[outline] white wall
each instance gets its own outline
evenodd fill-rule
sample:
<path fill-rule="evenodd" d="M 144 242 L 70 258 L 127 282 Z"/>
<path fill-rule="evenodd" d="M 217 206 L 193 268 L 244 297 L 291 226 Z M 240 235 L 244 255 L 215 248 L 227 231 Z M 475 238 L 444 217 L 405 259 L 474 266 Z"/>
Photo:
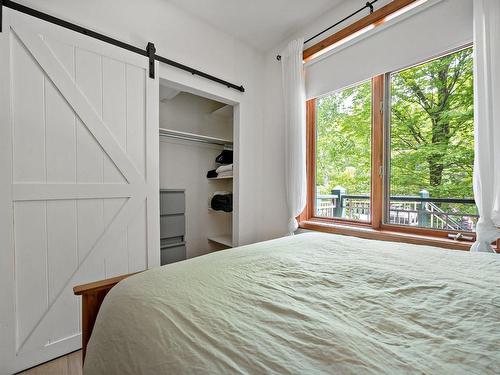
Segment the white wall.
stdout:
<path fill-rule="evenodd" d="M 262 191 L 261 167 L 262 163 L 262 116 L 261 97 L 263 85 L 262 76 L 263 56 L 256 50 L 229 35 L 214 28 L 173 6 L 167 0 L 86 0 L 46 0 L 42 2 L 35 0 L 19 0 L 23 4 L 106 34 L 140 47 L 145 47 L 148 41 L 154 42 L 159 54 L 225 79 L 245 86 L 246 92 L 242 94 L 206 80 L 160 64 L 160 75 L 170 80 L 176 80 L 194 87 L 201 92 L 213 93 L 218 97 L 226 97 L 231 101 L 240 103 L 237 110 L 240 117 L 239 130 L 236 135 L 240 150 L 239 161 L 240 175 L 239 202 L 239 244 L 251 243 L 260 239 L 260 224 L 263 207 L 261 203 L 266 192 Z"/>
<path fill-rule="evenodd" d="M 263 171 L 263 180 L 267 189 L 271 193 L 264 197 L 264 207 L 266 207 L 266 215 L 262 221 L 261 230 L 265 238 L 271 238 L 281 236 L 286 233 L 287 214 L 285 199 L 284 180 L 284 145 L 283 141 L 284 135 L 283 105 L 281 95 L 281 68 L 280 63 L 276 61 L 276 56 L 284 47 L 289 40 L 302 36 L 306 39 L 359 8 L 360 2 L 344 1 L 316 21 L 294 34 L 267 53 L 264 60 L 264 74 L 266 85 L 264 101 L 263 144 L 265 150 L 273 150 L 272 157 L 266 157 L 271 154 L 266 154 L 264 164 L 266 167 Z M 442 0 L 449 9 L 449 12 L 461 12 L 460 17 L 465 16 L 473 0 Z M 426 17 L 420 17 L 424 21 L 418 26 L 425 30 L 430 27 L 434 30 L 441 28 L 447 30 L 448 25 L 443 16 L 442 22 L 436 24 L 434 19 L 431 20 L 433 24 L 425 24 Z M 469 34 L 472 41 L 472 11 L 470 15 L 470 23 L 464 23 L 463 27 L 468 29 L 461 35 Z M 375 6 L 376 10 L 390 1 L 384 0 L 377 3 Z M 344 51 L 356 49 L 356 43 L 351 43 Z M 340 70 L 330 69 L 328 74 L 343 74 Z M 325 35 L 329 35 L 343 27 L 338 26 Z M 353 18 L 352 21 L 365 16 L 366 12 Z M 307 45 L 311 45 L 325 37 L 323 36 Z M 365 44 L 370 42 L 368 38 L 364 40 Z M 428 38 L 428 43 L 433 43 L 432 39 Z M 418 30 L 415 30 L 414 34 L 418 36 Z M 391 43 L 390 37 L 385 43 Z M 310 78 L 306 72 L 306 81 Z M 368 59 L 365 64 L 371 64 Z M 460 6 L 454 7 L 458 2 Z M 329 59 L 336 57 L 332 55 Z"/>

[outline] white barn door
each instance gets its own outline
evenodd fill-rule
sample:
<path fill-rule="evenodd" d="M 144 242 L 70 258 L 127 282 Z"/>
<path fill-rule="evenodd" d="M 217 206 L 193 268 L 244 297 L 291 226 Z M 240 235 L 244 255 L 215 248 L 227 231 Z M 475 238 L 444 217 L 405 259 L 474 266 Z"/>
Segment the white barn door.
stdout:
<path fill-rule="evenodd" d="M 147 58 L 4 8 L 3 31 L 0 35 L 0 332 L 0 374 L 13 373 L 80 348 L 80 300 L 71 293 L 74 285 L 159 266 L 158 158 L 158 79 L 149 79 Z"/>

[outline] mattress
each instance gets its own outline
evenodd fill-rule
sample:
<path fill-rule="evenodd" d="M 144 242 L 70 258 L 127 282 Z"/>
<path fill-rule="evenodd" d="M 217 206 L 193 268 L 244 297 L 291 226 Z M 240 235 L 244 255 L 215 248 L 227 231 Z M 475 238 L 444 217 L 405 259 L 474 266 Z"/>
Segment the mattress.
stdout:
<path fill-rule="evenodd" d="M 500 367 L 500 256 L 493 254 L 473 253 L 315 233 L 307 233 L 223 251 L 154 269 L 128 278 L 113 288 L 103 302 L 87 350 L 84 373 L 88 375 L 135 374 L 404 374 L 408 373 L 443 374 L 499 374 Z"/>

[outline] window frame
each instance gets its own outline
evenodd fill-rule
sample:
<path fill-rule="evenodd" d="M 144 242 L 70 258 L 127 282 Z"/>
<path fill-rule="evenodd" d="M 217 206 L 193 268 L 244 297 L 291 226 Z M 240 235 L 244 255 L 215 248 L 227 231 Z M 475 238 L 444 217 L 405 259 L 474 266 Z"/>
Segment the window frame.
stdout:
<path fill-rule="evenodd" d="M 423 65 L 427 63 L 469 48 L 473 48 L 473 43 L 466 44 L 440 53 L 415 63 L 384 74 L 383 111 L 384 115 L 383 122 L 383 154 L 384 152 L 383 161 L 384 174 L 383 179 L 383 193 L 382 220 L 380 228 L 384 230 L 395 231 L 414 234 L 444 238 L 448 238 L 448 234 L 454 234 L 463 233 L 473 238 L 474 242 L 476 238 L 476 233 L 451 230 L 446 230 L 417 227 L 413 227 L 402 225 L 386 223 L 386 218 L 389 212 L 390 190 L 390 171 L 391 167 L 390 146 L 390 128 L 391 124 L 390 120 L 391 106 L 391 75 L 417 66 Z M 469 243 L 472 241 L 463 241 Z"/>
<path fill-rule="evenodd" d="M 379 171 L 383 161 L 383 150 L 380 143 L 381 130 L 383 129 L 383 116 L 381 112 L 381 92 L 383 95 L 383 76 L 378 76 L 371 79 L 372 87 L 372 110 L 371 121 L 372 125 L 371 154 L 371 181 L 370 204 L 370 221 L 359 221 L 342 218 L 332 218 L 315 216 L 316 180 L 316 104 L 317 98 L 310 99 L 306 103 L 306 150 L 307 200 L 305 209 L 299 217 L 299 223 L 307 221 L 313 221 L 326 224 L 328 223 L 356 227 L 377 229 L 381 227 L 382 221 L 381 209 L 375 208 L 381 205 L 382 191 L 382 177 L 378 172 L 374 179 L 374 171 Z"/>
<path fill-rule="evenodd" d="M 379 75 L 372 78 L 372 100 L 371 179 L 370 210 L 370 221 L 366 222 L 340 218 L 330 218 L 315 216 L 316 182 L 316 98 L 311 99 L 306 102 L 306 154 L 307 194 L 306 207 L 298 219 L 301 228 L 382 240 L 423 244 L 461 250 L 469 250 L 471 242 L 450 240 L 447 235 L 451 234 L 464 233 L 459 231 L 424 228 L 385 223 L 385 219 L 389 208 L 390 178 L 390 75 L 408 68 L 412 66 L 416 66 L 464 49 L 471 47 L 472 43 L 465 45 L 403 68 Z M 476 232 L 465 232 L 476 240 Z"/>
<path fill-rule="evenodd" d="M 312 126 L 311 140 L 312 154 L 311 153 L 312 170 L 313 176 L 311 176 L 313 180 L 310 182 L 313 193 L 311 197 L 308 193 L 308 204 L 310 204 L 312 208 L 312 214 L 311 218 L 321 221 L 321 220 L 326 219 L 326 221 L 331 221 L 342 224 L 342 223 L 364 227 L 371 227 L 373 220 L 372 214 L 373 194 L 372 192 L 374 185 L 372 181 L 373 177 L 373 168 L 374 162 L 372 154 L 374 149 L 373 143 L 373 132 L 374 116 L 373 112 L 374 94 L 374 78 L 371 79 L 367 79 L 332 92 L 313 99 L 314 114 L 309 120 L 314 122 Z M 370 217 L 368 221 L 357 220 L 338 217 L 331 217 L 317 216 L 315 215 L 316 209 L 316 203 L 315 201 L 316 195 L 316 142 L 317 138 L 316 123 L 317 118 L 316 113 L 316 101 L 321 98 L 330 95 L 364 84 L 369 82 L 371 83 L 371 91 L 372 95 L 371 100 L 371 112 L 372 110 L 371 119 L 371 146 L 370 155 L 371 159 L 370 176 Z"/>

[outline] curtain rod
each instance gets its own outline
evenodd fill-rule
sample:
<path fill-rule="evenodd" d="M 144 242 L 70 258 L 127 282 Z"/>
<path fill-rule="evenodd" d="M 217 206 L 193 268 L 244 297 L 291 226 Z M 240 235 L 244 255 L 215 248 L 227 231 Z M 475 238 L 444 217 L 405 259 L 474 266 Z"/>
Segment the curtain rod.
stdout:
<path fill-rule="evenodd" d="M 144 50 L 140 48 L 83 27 L 39 11 L 9 0 L 0 0 L 0 32 L 2 32 L 2 12 L 3 6 L 59 26 L 90 37 L 121 48 L 140 55 L 149 58 L 149 74 L 150 78 L 155 78 L 154 65 L 155 60 L 204 78 L 241 92 L 245 92 L 243 85 L 237 85 L 217 77 L 196 69 L 192 68 L 188 66 L 155 54 L 156 50 L 154 44 L 150 42 Z"/>
<path fill-rule="evenodd" d="M 374 9 L 373 4 L 374 4 L 379 0 L 371 0 L 373 1 L 368 1 L 364 6 L 356 11 L 345 17 L 339 21 L 325 29 L 313 36 L 304 41 L 304 45 L 325 33 L 356 15 L 364 10 L 368 8 L 370 9 L 370 14 L 373 13 Z M 276 58 L 279 61 L 281 61 L 281 55 L 277 55 Z"/>

